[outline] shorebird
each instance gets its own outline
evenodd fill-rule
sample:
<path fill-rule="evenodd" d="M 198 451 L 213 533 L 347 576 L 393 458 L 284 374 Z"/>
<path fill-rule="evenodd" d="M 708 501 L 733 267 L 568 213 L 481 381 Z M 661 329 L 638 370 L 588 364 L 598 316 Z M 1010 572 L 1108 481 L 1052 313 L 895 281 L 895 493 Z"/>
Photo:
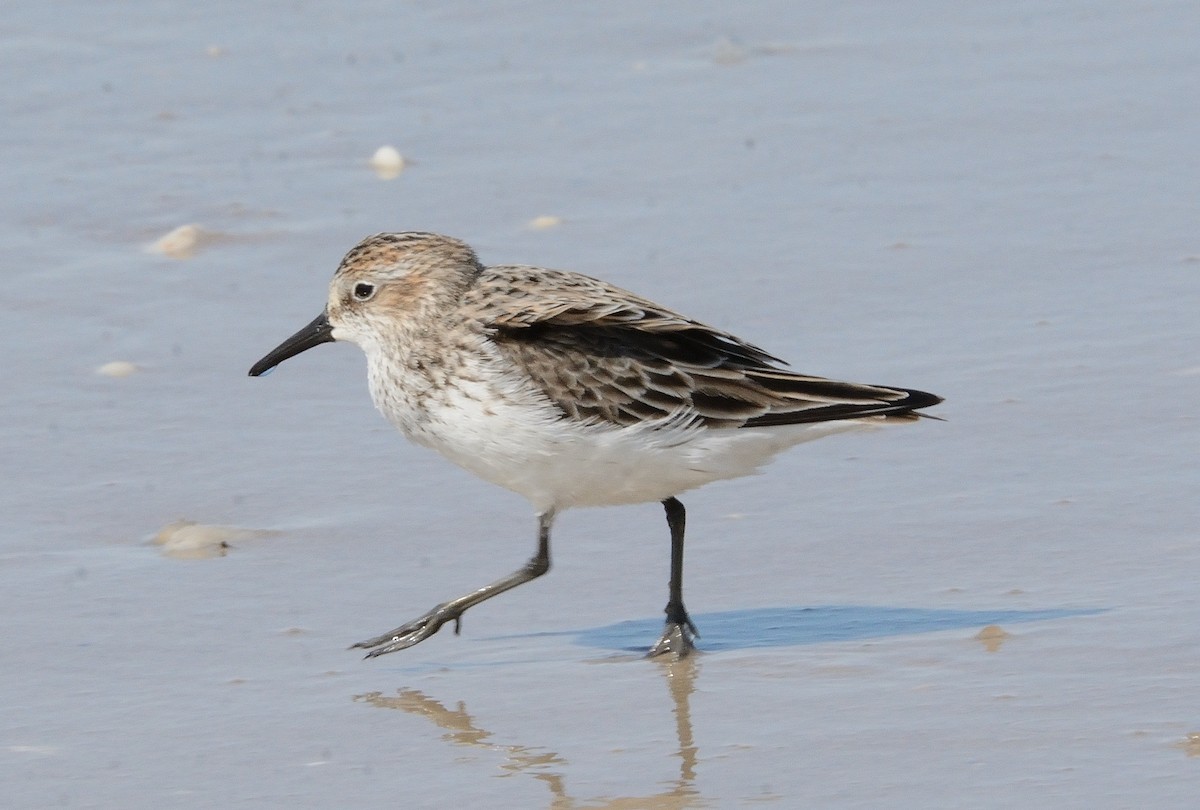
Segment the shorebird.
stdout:
<path fill-rule="evenodd" d="M 433 449 L 481 478 L 525 496 L 537 512 L 537 551 L 523 567 L 497 581 L 443 604 L 388 632 L 354 645 L 376 656 L 412 647 L 452 621 L 457 634 L 466 609 L 545 574 L 550 568 L 550 532 L 555 516 L 566 508 L 662 502 L 672 543 L 665 630 L 648 654 L 682 657 L 693 651 L 696 630 L 684 606 L 682 590 L 685 510 L 677 495 L 711 482 L 751 474 L 789 446 L 835 433 L 917 417 L 918 410 L 937 404 L 942 398 L 919 390 L 844 382 L 795 373 L 763 349 L 600 280 L 578 273 L 520 265 L 484 266 L 465 242 L 429 232 L 380 233 L 363 240 L 345 256 L 331 281 L 325 311 L 250 368 L 250 376 L 260 376 L 292 356 L 330 340 L 358 344 L 367 356 L 369 389 L 375 406 L 410 440 Z"/>

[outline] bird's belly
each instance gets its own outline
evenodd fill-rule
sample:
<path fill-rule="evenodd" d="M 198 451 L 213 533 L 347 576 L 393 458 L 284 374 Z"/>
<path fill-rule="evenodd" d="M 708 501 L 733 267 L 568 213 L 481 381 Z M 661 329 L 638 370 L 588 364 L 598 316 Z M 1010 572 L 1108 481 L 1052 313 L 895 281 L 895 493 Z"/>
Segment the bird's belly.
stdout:
<path fill-rule="evenodd" d="M 467 374 L 442 385 L 430 385 L 408 375 L 403 367 L 370 364 L 371 395 L 380 411 L 412 441 L 433 449 L 485 480 L 523 495 L 539 510 L 640 503 L 659 501 L 717 480 L 753 474 L 781 450 L 804 441 L 868 426 L 875 420 L 853 420 L 755 428 L 709 428 L 689 422 L 681 415 L 625 427 L 572 419 L 521 380 L 497 371 L 494 365 L 472 361 Z"/>
<path fill-rule="evenodd" d="M 490 482 L 523 495 L 539 510 L 656 502 L 717 480 L 754 474 L 777 453 L 794 444 L 834 433 L 863 428 L 865 423 L 849 421 L 750 429 L 683 427 L 669 423 L 619 427 L 583 423 L 563 418 L 556 408 L 502 407 L 475 408 L 461 403 L 427 420 L 419 431 L 404 430 L 412 439 L 436 450 L 460 466 Z"/>

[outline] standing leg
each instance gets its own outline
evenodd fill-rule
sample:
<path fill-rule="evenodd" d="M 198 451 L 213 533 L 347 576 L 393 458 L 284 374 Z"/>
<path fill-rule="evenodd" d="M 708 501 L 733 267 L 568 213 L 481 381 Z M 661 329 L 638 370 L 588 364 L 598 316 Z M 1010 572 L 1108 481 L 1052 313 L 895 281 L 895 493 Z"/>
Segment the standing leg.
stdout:
<path fill-rule="evenodd" d="M 536 554 L 521 568 L 511 574 L 461 597 L 438 605 L 427 613 L 383 635 L 352 645 L 352 648 L 372 649 L 366 657 L 373 657 L 411 647 L 436 633 L 446 622 L 454 621 L 456 635 L 461 630 L 461 615 L 468 609 L 484 601 L 545 574 L 550 569 L 549 532 L 556 513 L 552 509 L 538 515 L 538 549 Z"/>
<path fill-rule="evenodd" d="M 683 504 L 673 496 L 663 501 L 671 537 L 671 570 L 669 588 L 669 599 L 665 609 L 667 618 L 663 634 L 647 654 L 651 657 L 672 653 L 678 658 L 683 658 L 694 649 L 693 638 L 699 635 L 684 606 L 682 595 L 682 581 L 684 538 L 686 514 Z"/>

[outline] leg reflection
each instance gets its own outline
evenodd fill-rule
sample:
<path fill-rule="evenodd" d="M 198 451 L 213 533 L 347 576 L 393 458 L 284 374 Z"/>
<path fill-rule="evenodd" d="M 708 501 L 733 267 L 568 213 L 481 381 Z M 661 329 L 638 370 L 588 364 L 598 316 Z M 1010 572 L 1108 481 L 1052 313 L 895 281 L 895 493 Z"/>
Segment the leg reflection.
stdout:
<path fill-rule="evenodd" d="M 511 773 L 527 773 L 547 786 L 550 792 L 549 807 L 553 810 L 567 810 L 580 807 L 610 809 L 640 807 L 652 807 L 656 810 L 683 810 L 712 805 L 704 799 L 695 785 L 698 749 L 694 741 L 690 711 L 690 697 L 694 691 L 700 660 L 694 656 L 673 661 L 664 656 L 653 663 L 663 675 L 671 698 L 676 731 L 676 750 L 673 754 L 679 761 L 678 775 L 665 781 L 666 789 L 658 793 L 644 796 L 625 796 L 577 797 L 570 794 L 566 785 L 570 763 L 558 753 L 540 747 L 492 742 L 494 733 L 478 726 L 462 701 L 453 709 L 415 689 L 401 689 L 391 696 L 373 692 L 355 696 L 354 700 L 382 708 L 396 709 L 425 718 L 444 731 L 442 739 L 456 746 L 479 748 L 502 753 L 507 759 L 502 768 Z"/>

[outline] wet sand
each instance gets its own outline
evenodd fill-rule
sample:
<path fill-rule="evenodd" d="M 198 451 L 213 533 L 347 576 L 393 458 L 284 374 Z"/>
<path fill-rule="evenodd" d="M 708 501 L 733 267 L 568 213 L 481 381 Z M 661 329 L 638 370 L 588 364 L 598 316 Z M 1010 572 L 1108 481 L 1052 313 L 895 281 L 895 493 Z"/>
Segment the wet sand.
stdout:
<path fill-rule="evenodd" d="M 14 10 L 0 39 L 6 124 L 0 235 L 8 270 L 0 298 L 6 331 L 0 591 L 4 592 L 0 776 L 12 807 L 713 807 L 1188 807 L 1200 782 L 1197 630 L 1200 248 L 1196 219 L 1200 12 L 1185 4 L 876 4 L 830 7 L 515 3 L 493 11 L 467 4 L 211 5 L 186 11 L 165 3 L 115 9 L 74 2 Z M 251 363 L 318 312 L 339 257 L 366 233 L 409 229 L 438 230 L 470 241 L 487 263 L 526 262 L 595 274 L 754 341 L 809 373 L 937 391 L 944 419 L 802 445 L 761 475 L 690 494 L 687 596 L 704 654 L 674 666 L 638 657 L 657 635 L 667 581 L 668 541 L 659 506 L 567 512 L 557 525 L 551 574 L 466 614 L 462 630 L 368 663 L 345 647 L 511 570 L 534 551 L 534 521 L 527 504 L 402 441 L 371 408 L 357 349 L 321 346 L 262 380 L 245 376 Z"/>

